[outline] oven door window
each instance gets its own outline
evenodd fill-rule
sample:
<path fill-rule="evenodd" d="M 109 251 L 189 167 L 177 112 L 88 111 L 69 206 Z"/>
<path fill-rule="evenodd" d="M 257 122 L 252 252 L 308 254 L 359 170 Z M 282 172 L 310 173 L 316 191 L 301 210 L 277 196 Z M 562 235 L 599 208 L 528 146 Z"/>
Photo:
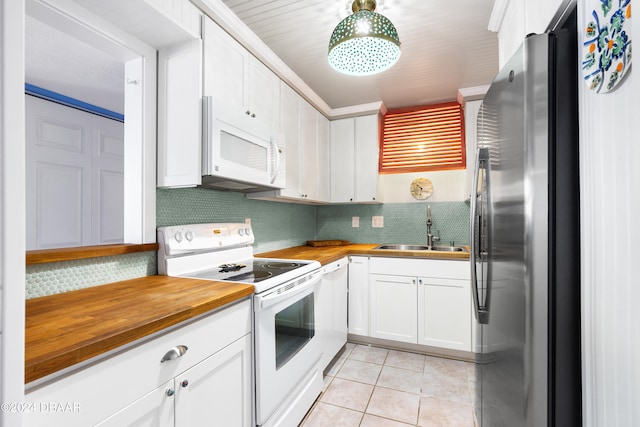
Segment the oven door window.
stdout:
<path fill-rule="evenodd" d="M 312 293 L 302 299 L 295 302 L 275 315 L 276 355 L 276 371 L 284 365 L 304 347 L 313 337 L 315 333 L 314 310 L 314 294 Z"/>

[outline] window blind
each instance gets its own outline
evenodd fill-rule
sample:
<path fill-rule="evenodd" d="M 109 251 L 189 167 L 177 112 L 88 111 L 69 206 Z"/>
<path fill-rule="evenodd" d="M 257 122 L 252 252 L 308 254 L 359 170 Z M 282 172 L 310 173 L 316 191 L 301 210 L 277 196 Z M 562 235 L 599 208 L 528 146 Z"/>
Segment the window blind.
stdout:
<path fill-rule="evenodd" d="M 443 104 L 390 110 L 384 115 L 379 168 L 379 173 L 398 173 L 460 169 L 466 168 L 466 156 L 464 132 L 464 119 L 462 107 L 457 101 Z"/>

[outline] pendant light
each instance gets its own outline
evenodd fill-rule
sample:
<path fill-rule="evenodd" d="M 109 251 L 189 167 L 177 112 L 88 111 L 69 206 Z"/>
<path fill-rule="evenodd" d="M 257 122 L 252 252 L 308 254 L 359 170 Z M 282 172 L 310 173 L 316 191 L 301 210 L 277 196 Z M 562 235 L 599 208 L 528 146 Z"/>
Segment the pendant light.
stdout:
<path fill-rule="evenodd" d="M 331 67 L 342 73 L 359 76 L 375 74 L 383 71 L 394 65 L 400 57 L 400 42 L 396 29 L 389 19 L 382 15 L 374 12 L 376 5 L 376 0 L 354 0 L 352 4 L 353 14 L 345 18 L 337 25 L 332 34 L 329 45 L 328 60 Z"/>

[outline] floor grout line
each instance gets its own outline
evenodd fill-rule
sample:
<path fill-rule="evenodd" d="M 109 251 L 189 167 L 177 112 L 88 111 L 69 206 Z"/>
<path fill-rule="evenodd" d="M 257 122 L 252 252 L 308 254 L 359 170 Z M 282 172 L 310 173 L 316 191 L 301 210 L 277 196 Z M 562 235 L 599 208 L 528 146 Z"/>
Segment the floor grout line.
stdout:
<path fill-rule="evenodd" d="M 452 368 L 445 365 L 442 369 L 436 365 L 429 366 L 428 360 L 446 361 L 456 359 L 440 358 L 433 356 L 425 357 L 422 366 L 422 370 L 408 369 L 400 366 L 386 365 L 390 360 L 391 351 L 415 355 L 420 353 L 404 352 L 399 350 L 353 343 L 355 344 L 346 349 L 333 360 L 340 361 L 340 366 L 335 369 L 334 375 L 330 375 L 331 379 L 303 420 L 303 425 L 311 418 L 319 403 L 333 407 L 340 408 L 360 414 L 357 425 L 360 426 L 364 423 L 366 415 L 407 425 L 419 426 L 423 399 L 428 399 L 432 401 L 447 402 L 455 405 L 469 407 L 473 415 L 473 393 L 468 376 L 468 366 L 464 364 L 455 367 L 457 373 L 460 366 L 465 374 L 465 388 L 472 402 L 464 402 L 443 398 L 438 396 L 424 395 L 425 376 L 429 367 L 440 375 L 452 375 L 445 372 Z M 367 412 L 370 408 L 371 402 L 378 388 L 396 392 L 405 393 L 418 397 L 418 405 L 415 423 L 411 423 Z M 322 400 L 325 394 L 334 383 L 336 378 L 345 381 L 373 387 L 368 397 L 363 411 L 351 408 L 334 403 L 329 403 Z M 419 375 L 421 380 L 419 392 L 409 391 L 379 384 L 385 366 L 391 368 Z M 343 378 L 338 376 L 349 359 L 353 362 L 366 363 L 381 367 L 376 376 L 374 384 L 360 381 L 349 378 Z M 369 360 L 376 356 L 369 358 L 365 355 L 355 355 L 359 358 L 353 358 L 354 353 L 360 345 L 366 353 L 368 347 L 387 351 L 381 363 Z M 471 426 L 475 425 L 475 420 L 472 420 Z M 454 378 L 458 376 L 456 372 Z M 368 360 L 359 360 L 363 358 Z"/>

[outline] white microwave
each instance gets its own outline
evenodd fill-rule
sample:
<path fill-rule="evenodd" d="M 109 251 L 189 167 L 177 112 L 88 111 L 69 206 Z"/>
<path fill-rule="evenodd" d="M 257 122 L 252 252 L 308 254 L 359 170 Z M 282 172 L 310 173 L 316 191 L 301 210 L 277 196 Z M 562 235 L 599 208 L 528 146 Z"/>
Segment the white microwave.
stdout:
<path fill-rule="evenodd" d="M 241 112 L 236 108 L 226 107 L 220 101 L 206 95 L 203 99 L 203 161 L 202 168 L 203 174 L 202 185 L 217 189 L 245 192 L 252 192 L 285 188 L 285 134 L 271 131 L 266 124 Z"/>

